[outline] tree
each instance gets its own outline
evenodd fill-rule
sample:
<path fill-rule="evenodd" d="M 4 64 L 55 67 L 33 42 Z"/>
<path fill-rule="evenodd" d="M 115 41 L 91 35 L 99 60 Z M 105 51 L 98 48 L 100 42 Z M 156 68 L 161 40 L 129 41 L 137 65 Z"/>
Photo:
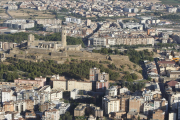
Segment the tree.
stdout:
<path fill-rule="evenodd" d="M 106 48 L 101 48 L 101 53 L 108 54 L 108 49 Z"/>
<path fill-rule="evenodd" d="M 150 81 L 152 80 L 152 78 L 148 76 L 147 80 Z"/>
<path fill-rule="evenodd" d="M 136 80 L 137 79 L 137 75 L 134 73 L 131 74 L 133 80 Z"/>
<path fill-rule="evenodd" d="M 138 120 L 140 120 L 140 116 L 138 116 Z"/>
<path fill-rule="evenodd" d="M 118 49 L 116 49 L 114 50 L 115 54 L 118 54 L 119 53 Z"/>
<path fill-rule="evenodd" d="M 61 115 L 60 120 L 72 120 L 72 115 L 69 114 L 71 113 L 67 111 L 64 115 Z"/>

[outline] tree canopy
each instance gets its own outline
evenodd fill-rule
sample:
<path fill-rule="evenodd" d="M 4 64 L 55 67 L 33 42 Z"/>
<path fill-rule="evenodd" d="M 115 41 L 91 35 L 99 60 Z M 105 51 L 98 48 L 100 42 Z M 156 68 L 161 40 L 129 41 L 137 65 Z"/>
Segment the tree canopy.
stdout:
<path fill-rule="evenodd" d="M 142 51 L 137 51 L 133 49 L 128 49 L 127 51 L 123 52 L 119 51 L 116 49 L 115 48 L 114 53 L 112 49 L 108 48 L 101 48 L 101 50 L 95 50 L 94 48 L 92 52 L 106 54 L 114 54 L 127 55 L 129 56 L 129 60 L 134 63 L 139 64 L 144 60 L 148 60 L 152 61 L 154 60 L 152 56 L 155 54 L 153 52 L 149 52 L 147 49 Z"/>
<path fill-rule="evenodd" d="M 89 69 L 95 67 L 100 68 L 101 72 L 104 72 L 109 73 L 110 79 L 113 80 L 117 80 L 118 76 L 119 78 L 119 73 L 113 71 L 107 68 L 106 68 L 102 65 L 92 61 L 80 61 L 78 62 L 76 61 L 64 64 L 58 64 L 51 60 L 40 62 L 31 62 L 19 59 L 13 58 L 8 58 L 7 61 L 8 62 L 12 64 L 8 65 L 0 64 L 0 75 L 1 79 L 7 79 L 7 81 L 12 81 L 16 78 L 18 78 L 18 74 L 16 74 L 17 71 L 21 71 L 25 72 L 24 77 L 30 78 L 33 79 L 36 77 L 50 75 L 57 74 L 66 76 L 77 79 L 85 79 L 83 78 L 89 79 Z M 8 77 L 4 77 L 7 75 L 8 73 Z M 10 71 L 12 72 L 9 72 Z"/>

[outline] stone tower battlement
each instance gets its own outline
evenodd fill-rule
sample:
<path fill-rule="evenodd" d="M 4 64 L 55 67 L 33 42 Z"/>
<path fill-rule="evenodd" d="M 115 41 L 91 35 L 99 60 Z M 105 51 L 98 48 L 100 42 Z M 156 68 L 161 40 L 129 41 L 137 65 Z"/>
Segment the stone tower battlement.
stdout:
<path fill-rule="evenodd" d="M 61 36 L 62 46 L 65 47 L 67 46 L 66 39 L 66 29 L 64 28 L 62 28 Z"/>

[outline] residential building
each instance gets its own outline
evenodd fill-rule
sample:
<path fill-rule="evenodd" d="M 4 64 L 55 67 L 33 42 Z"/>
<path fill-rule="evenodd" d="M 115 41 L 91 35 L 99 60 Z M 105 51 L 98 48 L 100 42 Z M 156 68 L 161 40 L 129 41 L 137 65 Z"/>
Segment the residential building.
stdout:
<path fill-rule="evenodd" d="M 152 102 L 145 102 L 144 105 L 144 114 L 147 115 L 152 113 L 154 109 L 154 103 Z"/>
<path fill-rule="evenodd" d="M 3 105 L 4 111 L 8 111 L 13 112 L 14 110 L 14 106 L 13 101 L 7 101 L 9 102 L 4 102 Z"/>
<path fill-rule="evenodd" d="M 7 102 L 12 100 L 13 91 L 9 88 L 5 88 L 1 90 L 1 103 Z"/>
<path fill-rule="evenodd" d="M 117 96 L 118 90 L 118 86 L 112 86 L 108 89 L 107 87 L 106 90 L 106 95 L 111 96 Z"/>
<path fill-rule="evenodd" d="M 176 13 L 177 11 L 177 7 L 170 7 L 166 10 L 170 13 Z"/>
<path fill-rule="evenodd" d="M 37 19 L 35 20 L 37 24 L 42 24 L 43 25 L 50 24 L 57 25 L 61 25 L 62 24 L 62 20 L 58 19 Z"/>
<path fill-rule="evenodd" d="M 96 46 L 107 46 L 108 45 L 107 42 L 106 38 L 93 38 L 93 45 Z"/>
<path fill-rule="evenodd" d="M 98 73 L 100 73 L 100 69 L 98 68 L 97 68 L 93 67 L 95 68 L 90 68 L 89 80 L 92 81 L 98 81 Z"/>
<path fill-rule="evenodd" d="M 26 111 L 25 115 L 25 119 L 37 119 L 37 117 L 34 111 L 33 110 L 31 111 Z"/>
<path fill-rule="evenodd" d="M 167 74 L 168 77 L 173 78 L 180 78 L 180 71 L 168 71 Z"/>
<path fill-rule="evenodd" d="M 98 80 L 107 80 L 108 82 L 109 78 L 109 74 L 104 72 L 100 73 L 98 73 Z"/>
<path fill-rule="evenodd" d="M 179 97 L 180 99 L 180 93 L 178 92 L 169 92 L 167 96 L 168 96 L 168 103 L 170 104 L 168 104 L 171 109 L 173 110 L 178 109 L 178 104 L 180 101 Z"/>
<path fill-rule="evenodd" d="M 139 113 L 140 111 L 141 104 L 141 100 L 140 97 L 131 97 L 129 100 L 129 111 L 134 111 Z"/>
<path fill-rule="evenodd" d="M 155 110 L 153 113 L 153 119 L 156 120 L 164 120 L 165 118 L 165 112 L 161 111 L 163 110 L 157 109 L 159 110 Z"/>
<path fill-rule="evenodd" d="M 63 98 L 63 90 L 52 89 L 50 93 L 49 92 L 50 96 L 50 99 L 48 100 L 52 101 L 59 100 Z"/>
<path fill-rule="evenodd" d="M 72 17 L 67 17 L 65 18 L 67 23 L 70 22 L 76 23 L 79 24 L 81 23 L 81 19 L 76 18 Z"/>
<path fill-rule="evenodd" d="M 120 100 L 119 99 L 115 97 L 115 98 L 107 96 L 105 96 L 104 98 L 103 96 L 102 103 L 102 107 L 106 115 L 107 114 L 108 114 L 112 112 L 119 112 L 120 108 L 119 109 L 120 104 Z"/>
<path fill-rule="evenodd" d="M 19 101 L 14 101 L 14 111 L 18 112 L 19 113 L 20 113 L 26 110 L 27 106 L 25 101 L 23 100 L 17 100 Z"/>
<path fill-rule="evenodd" d="M 95 117 L 103 117 L 103 110 L 100 109 L 100 107 L 97 107 L 92 104 L 79 104 L 74 110 L 74 116 L 84 116 L 85 114 L 85 109 L 86 111 L 86 112 L 90 112 L 91 110 L 91 114 Z"/>
<path fill-rule="evenodd" d="M 57 106 L 55 105 L 57 104 L 55 104 L 51 102 L 50 103 L 46 102 L 47 103 L 43 103 L 39 105 L 39 111 L 42 112 L 46 111 L 47 110 L 52 109 Z"/>
<path fill-rule="evenodd" d="M 93 90 L 92 89 L 92 82 L 78 81 L 73 79 L 67 80 L 63 77 L 60 77 L 59 81 L 58 79 L 53 79 L 51 80 L 51 84 L 53 88 L 54 89 L 58 89 L 72 91 L 74 89 L 89 91 Z"/>
<path fill-rule="evenodd" d="M 127 87 L 124 87 L 119 89 L 119 94 L 130 94 L 130 92 Z"/>
<path fill-rule="evenodd" d="M 118 96 L 120 100 L 120 111 L 127 112 L 129 111 L 129 103 L 130 95 L 124 95 L 126 94 Z"/>
<path fill-rule="evenodd" d="M 76 96 L 78 93 L 79 92 L 78 89 L 73 89 L 70 93 L 70 98 L 75 99 L 76 99 Z"/>
<path fill-rule="evenodd" d="M 36 84 L 40 87 L 44 87 L 42 86 L 46 85 L 46 78 L 43 78 L 41 75 L 39 79 L 38 77 L 36 78 L 34 79 L 36 80 L 29 80 L 31 79 L 25 80 L 22 79 L 18 78 L 20 79 L 16 79 L 15 78 L 14 83 L 27 84 Z"/>
<path fill-rule="evenodd" d="M 44 112 L 46 113 L 44 113 L 45 115 L 44 114 L 45 120 L 53 120 L 51 119 L 55 120 L 59 120 L 60 118 L 59 110 L 57 109 L 50 109 Z"/>
<path fill-rule="evenodd" d="M 66 90 L 66 88 L 67 80 L 65 79 L 54 79 L 56 80 L 51 80 L 51 87 L 53 87 L 55 89 L 59 89 Z"/>
<path fill-rule="evenodd" d="M 23 19 L 15 19 L 11 20 L 6 20 L 3 24 L 4 28 L 5 27 L 16 29 L 20 29 L 24 30 L 29 28 L 33 28 L 34 26 L 34 21 L 32 21 L 28 22 L 27 20 Z"/>
<path fill-rule="evenodd" d="M 34 101 L 29 99 L 30 100 L 25 100 L 26 104 L 26 110 L 30 110 L 30 111 L 34 110 Z"/>
<path fill-rule="evenodd" d="M 68 111 L 70 107 L 70 103 L 60 103 L 62 104 L 58 107 L 60 114 L 61 115 L 66 113 L 66 111 Z"/>
<path fill-rule="evenodd" d="M 70 91 L 74 89 L 76 89 L 90 91 L 92 90 L 92 83 L 91 82 L 79 81 L 75 80 L 71 79 L 73 80 L 68 80 L 67 83 L 67 90 Z"/>
<path fill-rule="evenodd" d="M 170 113 L 169 114 L 169 119 L 167 120 L 176 120 L 176 113 L 172 112 Z"/>
<path fill-rule="evenodd" d="M 96 92 L 104 92 L 107 91 L 105 90 L 109 88 L 109 82 L 106 80 L 98 80 L 100 81 L 96 81 Z"/>
<path fill-rule="evenodd" d="M 114 112 L 109 114 L 109 118 L 117 119 L 121 119 L 125 117 L 126 117 L 126 112 L 125 112 L 119 111 L 121 112 Z"/>

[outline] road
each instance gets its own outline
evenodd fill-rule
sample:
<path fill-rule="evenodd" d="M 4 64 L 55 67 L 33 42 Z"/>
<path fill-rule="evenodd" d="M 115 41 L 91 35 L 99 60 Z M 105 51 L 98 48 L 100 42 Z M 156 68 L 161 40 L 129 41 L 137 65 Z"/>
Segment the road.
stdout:
<path fill-rule="evenodd" d="M 97 24 L 97 28 L 93 31 L 94 32 L 84 38 L 83 39 L 84 44 L 87 45 L 88 45 L 88 38 L 89 38 L 101 28 L 101 26 L 98 22 Z"/>
<path fill-rule="evenodd" d="M 9 17 L 9 19 L 13 19 L 13 17 L 9 14 L 7 9 L 6 8 L 6 13 Z"/>

